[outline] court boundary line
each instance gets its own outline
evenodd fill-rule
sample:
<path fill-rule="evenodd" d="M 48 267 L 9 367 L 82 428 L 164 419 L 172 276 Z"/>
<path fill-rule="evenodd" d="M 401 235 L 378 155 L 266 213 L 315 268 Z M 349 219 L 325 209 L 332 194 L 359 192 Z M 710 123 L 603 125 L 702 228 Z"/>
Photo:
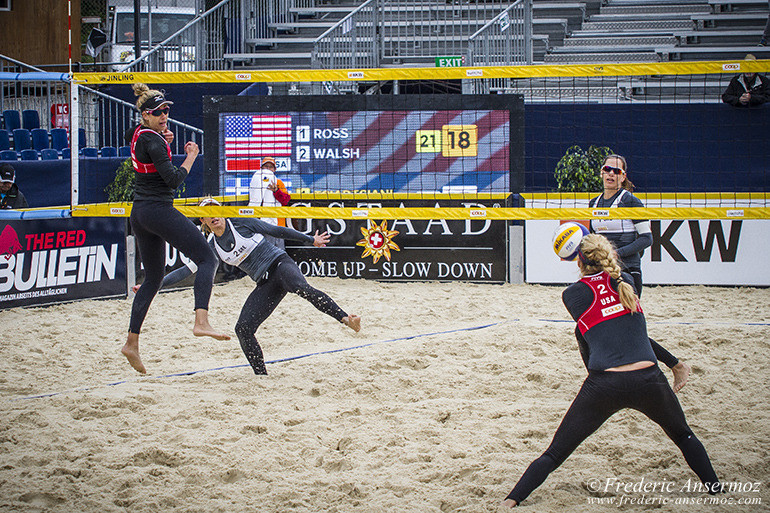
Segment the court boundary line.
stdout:
<path fill-rule="evenodd" d="M 412 335 L 391 339 L 377 341 L 359 345 L 313 352 L 266 361 L 265 365 L 289 362 L 310 357 L 349 351 L 387 343 L 410 340 L 431 336 L 451 334 L 466 331 L 474 331 L 514 322 L 520 322 L 522 319 L 515 318 L 482 325 L 456 329 Z M 77 392 L 86 392 L 102 388 L 138 382 L 148 379 L 164 379 L 246 367 L 251 365 L 246 363 L 188 371 L 128 379 L 87 387 L 83 387 L 62 391 L 11 398 L 7 400 L 13 402 L 25 400 L 46 398 L 59 396 Z M 710 325 L 739 326 L 770 326 L 770 323 L 758 322 L 724 323 L 716 322 L 709 323 L 680 321 L 676 322 L 666 321 L 654 321 L 647 324 L 682 325 Z M 557 323 L 574 323 L 574 320 L 566 319 L 552 319 L 536 318 L 538 322 Z"/>
<path fill-rule="evenodd" d="M 11 398 L 10 402 L 59 396 L 79 392 L 87 392 L 93 390 L 137 382 L 148 379 L 161 379 L 185 376 L 245 367 L 249 367 L 251 365 L 247 363 L 189 371 L 128 379 L 86 387 L 81 387 L 69 390 Z M 391 339 L 378 341 L 346 347 L 308 353 L 266 361 L 265 365 L 289 362 L 305 358 L 354 350 L 381 344 L 403 341 L 432 336 L 450 334 L 465 331 L 472 331 L 484 329 L 512 321 L 508 320 L 483 325 L 449 330 L 412 335 Z"/>

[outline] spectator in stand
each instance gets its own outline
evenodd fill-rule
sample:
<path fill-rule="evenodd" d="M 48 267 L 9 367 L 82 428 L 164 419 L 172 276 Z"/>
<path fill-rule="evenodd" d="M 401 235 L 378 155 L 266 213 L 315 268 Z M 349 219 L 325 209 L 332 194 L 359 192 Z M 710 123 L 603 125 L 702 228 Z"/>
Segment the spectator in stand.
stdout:
<path fill-rule="evenodd" d="M 738 107 L 748 107 L 757 106 L 766 103 L 770 97 L 770 79 L 755 72 L 751 73 L 743 73 L 732 78 L 722 97 L 722 102 Z M 744 61 L 753 61 L 757 58 L 752 54 L 747 54 Z"/>
<path fill-rule="evenodd" d="M 28 208 L 28 204 L 26 198 L 20 190 L 15 182 L 15 170 L 12 165 L 7 163 L 0 166 L 0 209 L 19 209 Z"/>

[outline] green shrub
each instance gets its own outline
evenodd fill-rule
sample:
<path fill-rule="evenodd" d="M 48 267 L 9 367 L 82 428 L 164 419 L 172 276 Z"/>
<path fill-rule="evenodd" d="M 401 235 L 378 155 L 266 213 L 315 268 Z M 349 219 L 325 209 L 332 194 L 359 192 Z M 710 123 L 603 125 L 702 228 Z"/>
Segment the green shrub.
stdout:
<path fill-rule="evenodd" d="M 557 164 L 554 175 L 557 180 L 557 192 L 599 192 L 603 190 L 602 181 L 600 175 L 600 168 L 607 156 L 614 153 L 609 147 L 597 147 L 592 145 L 585 151 L 579 146 L 575 145 L 567 149 L 564 155 Z"/>
<path fill-rule="evenodd" d="M 120 167 L 116 171 L 115 179 L 105 188 L 109 202 L 129 202 L 133 201 L 135 182 L 135 174 L 131 159 L 129 158 L 121 163 Z M 186 189 L 186 185 L 183 183 L 176 191 L 176 196 L 181 198 Z"/>
<path fill-rule="evenodd" d="M 116 173 L 114 180 L 105 188 L 109 202 L 129 202 L 133 200 L 133 196 L 135 183 L 135 173 L 133 168 L 131 159 L 129 158 L 122 162 Z"/>

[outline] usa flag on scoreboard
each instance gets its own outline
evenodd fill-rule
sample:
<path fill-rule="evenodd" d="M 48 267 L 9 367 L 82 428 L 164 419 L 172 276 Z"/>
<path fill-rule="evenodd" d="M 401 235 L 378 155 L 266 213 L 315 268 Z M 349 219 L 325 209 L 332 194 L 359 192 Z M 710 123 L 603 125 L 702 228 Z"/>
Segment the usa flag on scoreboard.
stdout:
<path fill-rule="evenodd" d="M 226 171 L 253 171 L 260 168 L 261 157 L 282 157 L 291 156 L 292 131 L 291 126 L 291 116 L 235 115 L 225 117 L 225 139 L 224 143 L 226 166 Z"/>

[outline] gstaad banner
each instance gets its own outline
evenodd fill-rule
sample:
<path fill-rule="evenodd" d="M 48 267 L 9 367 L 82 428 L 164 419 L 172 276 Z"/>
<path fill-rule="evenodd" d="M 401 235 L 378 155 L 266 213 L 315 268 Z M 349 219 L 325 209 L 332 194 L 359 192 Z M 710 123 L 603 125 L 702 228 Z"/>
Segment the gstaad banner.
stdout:
<path fill-rule="evenodd" d="M 382 219 L 354 220 L 337 219 L 325 220 L 293 219 L 293 226 L 300 231 L 309 234 L 326 231 L 333 237 L 326 248 L 315 248 L 286 241 L 286 249 L 306 276 L 370 279 L 386 281 L 461 281 L 501 283 L 506 281 L 507 268 L 506 264 L 507 238 L 506 223 L 487 219 L 447 220 Z M 493 203 L 454 201 L 383 201 L 376 204 L 353 201 L 316 201 L 312 202 L 293 202 L 291 205 L 336 207 L 371 208 L 376 206 L 387 207 L 441 207 L 494 208 Z"/>
<path fill-rule="evenodd" d="M 125 220 L 116 218 L 72 218 L 62 219 L 0 221 L 0 308 L 49 304 L 80 299 L 122 296 L 126 295 L 126 263 Z"/>

